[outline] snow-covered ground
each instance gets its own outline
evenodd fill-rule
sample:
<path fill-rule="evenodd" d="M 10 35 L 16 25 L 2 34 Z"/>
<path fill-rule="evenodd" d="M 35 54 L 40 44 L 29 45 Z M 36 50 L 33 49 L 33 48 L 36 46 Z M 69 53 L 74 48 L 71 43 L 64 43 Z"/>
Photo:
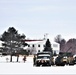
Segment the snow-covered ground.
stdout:
<path fill-rule="evenodd" d="M 10 56 L 3 56 L 4 57 L 0 57 L 0 74 L 76 74 L 76 65 L 72 66 L 65 66 L 63 67 L 59 66 L 61 67 L 57 66 L 45 67 L 37 67 L 33 66 L 33 58 L 31 57 L 27 57 L 27 61 L 24 63 L 22 59 L 23 59 L 22 55 L 20 58 L 19 56 L 19 62 L 16 62 L 16 57 L 13 57 L 13 62 L 12 63 L 8 62 L 10 61 L 6 62 L 6 58 L 8 57 L 10 60 Z"/>

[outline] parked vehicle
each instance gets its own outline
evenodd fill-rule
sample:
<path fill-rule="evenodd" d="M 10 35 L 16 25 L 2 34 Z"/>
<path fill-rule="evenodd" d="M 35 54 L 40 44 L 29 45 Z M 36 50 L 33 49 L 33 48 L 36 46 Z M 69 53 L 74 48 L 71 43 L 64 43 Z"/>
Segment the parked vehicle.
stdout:
<path fill-rule="evenodd" d="M 74 60 L 73 56 L 72 56 L 68 57 L 69 66 L 70 65 L 74 65 Z"/>
<path fill-rule="evenodd" d="M 56 59 L 55 61 L 55 65 L 58 66 L 64 66 L 66 64 L 63 62 L 63 58 L 60 54 Z"/>
<path fill-rule="evenodd" d="M 56 66 L 60 66 L 69 65 L 74 65 L 74 59 L 72 55 L 70 54 L 72 53 L 68 53 L 64 52 L 66 53 L 59 53 L 59 54 L 55 61 Z"/>
<path fill-rule="evenodd" d="M 36 61 L 36 66 L 41 66 L 39 65 L 46 66 L 51 66 L 51 62 L 50 57 L 49 55 L 44 56 L 46 55 L 38 55 Z"/>
<path fill-rule="evenodd" d="M 53 64 L 52 59 L 51 53 L 47 52 L 39 52 L 38 54 L 37 52 L 36 58 L 32 59 L 34 60 L 34 65 L 39 66 L 51 66 Z"/>

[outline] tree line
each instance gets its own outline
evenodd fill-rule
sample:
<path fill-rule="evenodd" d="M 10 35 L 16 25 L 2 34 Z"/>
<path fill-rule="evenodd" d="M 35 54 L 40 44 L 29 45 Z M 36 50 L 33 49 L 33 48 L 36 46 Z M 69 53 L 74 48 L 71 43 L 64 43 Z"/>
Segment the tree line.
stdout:
<path fill-rule="evenodd" d="M 70 38 L 67 42 L 63 37 L 62 39 L 61 35 L 57 35 L 55 38 L 55 42 L 59 43 L 60 45 L 60 52 L 66 53 L 64 52 L 68 53 L 72 53 L 70 54 L 75 55 L 76 53 L 76 39 L 74 38 Z"/>

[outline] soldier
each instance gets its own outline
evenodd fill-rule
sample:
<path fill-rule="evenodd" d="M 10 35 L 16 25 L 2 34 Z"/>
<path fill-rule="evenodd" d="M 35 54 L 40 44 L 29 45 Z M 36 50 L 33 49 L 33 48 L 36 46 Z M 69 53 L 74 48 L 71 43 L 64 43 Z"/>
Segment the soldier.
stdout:
<path fill-rule="evenodd" d="M 23 59 L 23 60 L 25 64 L 26 58 L 26 57 L 25 55 Z"/>
<path fill-rule="evenodd" d="M 7 63 L 9 59 L 9 58 L 7 56 L 6 61 Z"/>
<path fill-rule="evenodd" d="M 35 54 L 33 60 L 34 64 L 32 65 L 35 65 L 36 57 L 36 56 Z"/>

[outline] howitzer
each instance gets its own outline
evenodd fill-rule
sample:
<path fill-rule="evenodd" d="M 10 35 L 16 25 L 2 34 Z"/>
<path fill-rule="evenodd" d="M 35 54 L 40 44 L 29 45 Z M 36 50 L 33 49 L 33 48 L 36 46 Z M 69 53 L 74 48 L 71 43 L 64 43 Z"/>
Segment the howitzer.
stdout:
<path fill-rule="evenodd" d="M 74 65 L 74 59 L 71 52 L 67 52 L 73 47 L 71 47 L 65 52 L 60 52 L 58 56 L 55 61 L 55 65 L 60 66 L 69 65 L 67 64 L 71 65 Z"/>

